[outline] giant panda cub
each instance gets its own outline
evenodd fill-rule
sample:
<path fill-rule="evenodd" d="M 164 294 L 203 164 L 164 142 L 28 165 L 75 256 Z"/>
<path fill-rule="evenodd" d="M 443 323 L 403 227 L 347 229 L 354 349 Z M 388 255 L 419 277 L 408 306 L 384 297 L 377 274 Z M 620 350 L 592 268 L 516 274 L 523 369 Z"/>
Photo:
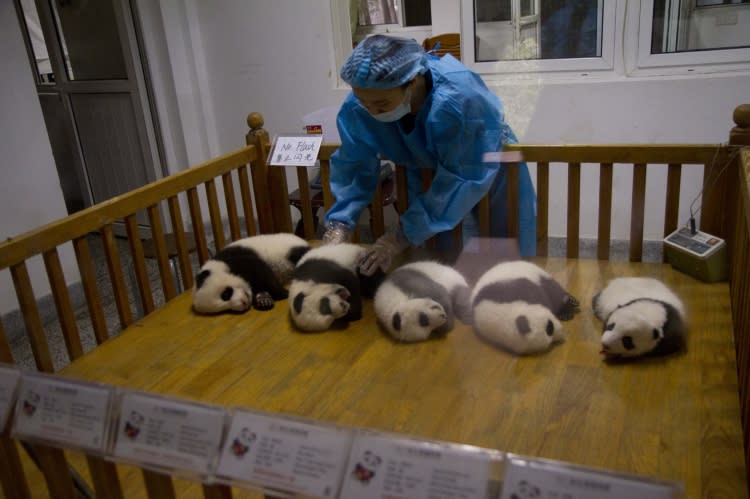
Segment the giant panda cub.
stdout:
<path fill-rule="evenodd" d="M 686 317 L 683 303 L 666 285 L 657 279 L 641 277 L 624 277 L 611 280 L 604 289 L 593 297 L 592 306 L 596 317 L 605 323 L 601 340 L 602 350 L 605 360 L 634 357 L 645 355 L 666 355 L 682 350 L 685 345 L 686 329 Z"/>
<path fill-rule="evenodd" d="M 310 248 L 308 242 L 293 234 L 285 233 L 252 236 L 234 241 L 223 248 L 204 263 L 196 277 L 193 289 L 193 307 L 196 312 L 209 314 L 227 311 L 244 312 L 253 306 L 259 310 L 268 310 L 273 308 L 275 300 L 287 299 L 288 293 L 284 286 L 289 280 L 295 265 Z"/>
<path fill-rule="evenodd" d="M 471 294 L 474 328 L 480 337 L 517 355 L 540 353 L 546 350 L 554 343 L 564 341 L 564 334 L 560 320 L 570 320 L 579 310 L 578 300 L 569 293 L 543 269 L 529 262 L 519 260 L 500 263 L 492 267 L 479 278 Z"/>
<path fill-rule="evenodd" d="M 470 289 L 463 275 L 453 268 L 434 261 L 421 261 L 404 265 L 391 272 L 380 285 L 374 297 L 374 306 L 377 318 L 381 324 L 394 339 L 407 342 L 415 342 L 428 339 L 432 335 L 447 334 L 454 326 L 454 315 L 467 324 L 471 321 Z"/>
<path fill-rule="evenodd" d="M 362 296 L 371 298 L 385 275 L 381 270 L 369 277 L 358 273 L 358 263 L 366 251 L 364 247 L 349 243 L 339 243 L 320 246 L 312 249 L 301 258 L 293 272 L 292 279 L 289 289 L 290 305 L 290 315 L 293 323 L 300 331 L 322 331 L 328 329 L 337 321 L 344 323 L 359 320 L 362 316 Z"/>

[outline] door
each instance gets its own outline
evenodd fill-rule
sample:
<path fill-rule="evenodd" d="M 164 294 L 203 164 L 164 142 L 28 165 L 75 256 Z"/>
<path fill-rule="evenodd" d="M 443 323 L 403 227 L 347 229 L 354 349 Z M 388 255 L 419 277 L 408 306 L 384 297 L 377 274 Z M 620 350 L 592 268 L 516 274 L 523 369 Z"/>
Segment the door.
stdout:
<path fill-rule="evenodd" d="M 68 208 L 72 212 L 81 207 L 101 202 L 141 186 L 163 175 L 155 126 L 148 98 L 146 77 L 142 65 L 132 6 L 128 0 L 15 0 L 37 77 L 37 88 Z"/>

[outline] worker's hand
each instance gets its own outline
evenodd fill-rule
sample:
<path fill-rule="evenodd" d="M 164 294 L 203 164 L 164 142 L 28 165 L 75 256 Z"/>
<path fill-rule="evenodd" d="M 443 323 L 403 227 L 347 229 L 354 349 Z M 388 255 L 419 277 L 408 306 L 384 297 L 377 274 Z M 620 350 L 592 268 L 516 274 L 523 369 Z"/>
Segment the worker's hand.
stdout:
<path fill-rule="evenodd" d="M 351 227 L 344 223 L 339 221 L 331 220 L 326 225 L 326 230 L 322 237 L 322 244 L 337 244 L 349 241 L 351 236 L 352 231 Z"/>
<path fill-rule="evenodd" d="M 372 276 L 379 268 L 384 272 L 388 270 L 391 265 L 393 258 L 408 248 L 411 245 L 399 226 L 398 230 L 392 231 L 385 234 L 376 240 L 363 256 L 359 264 L 360 271 L 363 275 Z"/>

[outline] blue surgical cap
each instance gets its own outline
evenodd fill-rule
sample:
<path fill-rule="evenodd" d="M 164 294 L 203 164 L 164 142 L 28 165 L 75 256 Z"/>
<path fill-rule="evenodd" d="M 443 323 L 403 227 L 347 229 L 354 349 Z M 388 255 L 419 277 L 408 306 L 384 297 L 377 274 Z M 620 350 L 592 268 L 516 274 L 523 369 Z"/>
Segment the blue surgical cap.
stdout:
<path fill-rule="evenodd" d="M 378 89 L 396 88 L 410 81 L 418 74 L 424 73 L 428 70 L 427 61 L 427 56 L 422 47 L 414 40 L 403 38 L 381 35 L 373 35 L 360 42 L 344 63 L 340 72 L 341 78 L 353 87 L 359 88 Z"/>

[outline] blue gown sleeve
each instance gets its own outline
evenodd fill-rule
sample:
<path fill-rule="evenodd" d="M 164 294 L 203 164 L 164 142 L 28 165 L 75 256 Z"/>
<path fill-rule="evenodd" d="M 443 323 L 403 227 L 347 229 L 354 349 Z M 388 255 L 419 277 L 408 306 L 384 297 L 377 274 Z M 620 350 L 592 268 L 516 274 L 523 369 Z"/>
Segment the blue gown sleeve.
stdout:
<path fill-rule="evenodd" d="M 377 151 L 369 145 L 363 138 L 368 132 L 359 123 L 358 117 L 344 106 L 336 119 L 341 141 L 341 146 L 331 157 L 330 181 L 332 193 L 335 199 L 334 203 L 325 216 L 325 222 L 334 221 L 342 222 L 352 227 L 356 225 L 363 209 L 372 201 L 379 179 L 379 161 Z"/>
<path fill-rule="evenodd" d="M 401 217 L 404 233 L 412 244 L 418 245 L 439 232 L 450 230 L 459 223 L 489 190 L 500 165 L 496 163 L 484 163 L 482 159 L 485 152 L 499 151 L 502 143 L 501 129 L 502 117 L 499 104 L 475 95 L 471 98 L 451 97 L 434 103 L 426 124 L 427 145 L 436 151 L 437 163 L 431 186 L 428 191 L 411 199 L 409 208 Z"/>

